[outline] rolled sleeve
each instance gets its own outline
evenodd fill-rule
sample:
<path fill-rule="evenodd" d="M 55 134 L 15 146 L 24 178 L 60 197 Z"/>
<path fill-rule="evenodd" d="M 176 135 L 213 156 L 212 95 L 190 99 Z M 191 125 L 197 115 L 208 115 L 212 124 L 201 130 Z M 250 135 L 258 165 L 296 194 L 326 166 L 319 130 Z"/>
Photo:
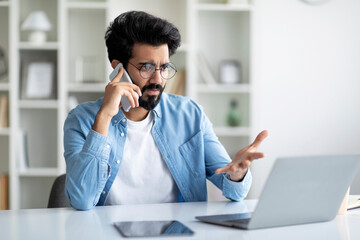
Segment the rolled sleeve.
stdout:
<path fill-rule="evenodd" d="M 110 175 L 110 170 L 109 160 L 112 149 L 108 137 L 100 134 L 91 129 L 92 121 L 87 119 L 94 119 L 95 115 L 96 109 L 92 110 L 93 114 L 89 114 L 91 109 L 80 106 L 74 111 L 70 112 L 68 117 L 65 122 L 64 127 L 64 155 L 66 162 L 66 168 L 67 176 L 65 186 L 65 191 L 70 203 L 74 208 L 82 210 L 90 209 L 98 203 L 100 195 Z"/>
<path fill-rule="evenodd" d="M 107 138 L 106 136 L 102 135 L 91 129 L 87 137 L 83 147 L 85 151 L 89 152 L 95 156 L 101 159 L 108 160 L 111 149 L 111 145 L 108 143 Z"/>
<path fill-rule="evenodd" d="M 239 201 L 245 198 L 249 192 L 252 181 L 252 175 L 249 168 L 246 174 L 242 181 L 237 182 L 235 181 L 230 180 L 229 175 L 227 174 L 223 174 L 223 196 L 233 201 Z"/>

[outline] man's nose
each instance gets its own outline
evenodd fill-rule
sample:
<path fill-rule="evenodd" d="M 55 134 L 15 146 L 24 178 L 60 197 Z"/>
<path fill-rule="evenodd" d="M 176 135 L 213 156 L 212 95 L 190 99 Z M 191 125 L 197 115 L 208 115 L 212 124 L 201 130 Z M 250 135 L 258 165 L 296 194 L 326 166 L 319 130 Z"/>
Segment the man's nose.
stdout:
<path fill-rule="evenodd" d="M 162 83 L 162 79 L 161 74 L 159 69 L 157 69 L 150 80 L 150 82 L 148 83 L 155 84 L 160 84 Z"/>

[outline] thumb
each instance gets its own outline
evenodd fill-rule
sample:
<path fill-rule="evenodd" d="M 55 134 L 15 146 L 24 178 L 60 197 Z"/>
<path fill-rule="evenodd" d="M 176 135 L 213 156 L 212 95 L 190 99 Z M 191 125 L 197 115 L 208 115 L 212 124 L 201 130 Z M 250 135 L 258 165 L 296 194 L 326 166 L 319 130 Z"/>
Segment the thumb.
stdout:
<path fill-rule="evenodd" d="M 263 130 L 263 131 L 259 133 L 254 141 L 251 145 L 252 146 L 256 148 L 258 148 L 264 139 L 268 136 L 268 132 L 267 130 Z"/>

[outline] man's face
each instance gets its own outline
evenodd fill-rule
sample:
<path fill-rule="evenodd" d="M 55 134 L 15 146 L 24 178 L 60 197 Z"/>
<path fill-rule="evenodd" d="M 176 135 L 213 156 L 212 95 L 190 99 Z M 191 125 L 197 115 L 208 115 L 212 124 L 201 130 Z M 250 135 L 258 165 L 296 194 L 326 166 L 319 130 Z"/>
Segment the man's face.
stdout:
<path fill-rule="evenodd" d="M 144 79 L 140 74 L 139 69 L 145 65 L 143 64 L 152 64 L 156 66 L 156 69 L 160 69 L 163 65 L 169 63 L 169 53 L 167 43 L 156 47 L 148 44 L 135 43 L 133 47 L 132 56 L 133 57 L 129 59 L 129 63 L 127 67 L 127 70 L 134 84 L 140 87 L 143 95 L 139 99 L 139 105 L 147 110 L 152 110 L 158 103 L 165 86 L 166 80 L 162 78 L 159 70 L 156 70 L 152 77 L 148 79 Z"/>

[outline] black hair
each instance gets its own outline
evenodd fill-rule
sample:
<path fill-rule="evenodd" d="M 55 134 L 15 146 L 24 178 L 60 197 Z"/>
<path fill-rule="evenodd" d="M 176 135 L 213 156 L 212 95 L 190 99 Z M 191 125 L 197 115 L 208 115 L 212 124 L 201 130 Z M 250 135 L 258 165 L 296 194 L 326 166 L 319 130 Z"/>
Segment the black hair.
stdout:
<path fill-rule="evenodd" d="M 132 56 L 132 51 L 134 43 L 146 43 L 155 46 L 159 46 L 166 43 L 168 46 L 170 56 L 174 54 L 176 50 L 180 45 L 181 37 L 178 29 L 171 23 L 164 19 L 159 18 L 142 11 L 130 11 L 121 14 L 111 22 L 106 32 L 105 37 L 109 61 L 116 59 L 123 63 L 124 67 L 126 68 L 129 60 Z"/>

